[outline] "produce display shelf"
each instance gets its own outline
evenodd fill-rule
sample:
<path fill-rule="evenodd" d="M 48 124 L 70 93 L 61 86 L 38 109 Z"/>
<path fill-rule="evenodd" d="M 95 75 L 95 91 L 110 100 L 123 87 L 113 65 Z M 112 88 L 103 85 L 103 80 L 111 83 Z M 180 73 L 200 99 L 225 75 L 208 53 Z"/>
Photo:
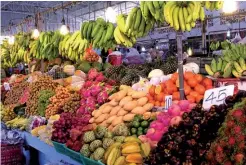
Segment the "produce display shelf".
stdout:
<path fill-rule="evenodd" d="M 58 153 L 55 149 L 55 148 L 47 144 L 40 140 L 36 137 L 32 136 L 31 134 L 27 132 L 23 132 L 23 136 L 25 140 L 25 144 L 30 146 L 34 148 L 43 154 L 49 162 L 54 163 L 62 164 L 73 165 L 82 165 L 82 163 L 80 163 L 74 160 L 68 156 L 67 156 L 63 154 Z"/>

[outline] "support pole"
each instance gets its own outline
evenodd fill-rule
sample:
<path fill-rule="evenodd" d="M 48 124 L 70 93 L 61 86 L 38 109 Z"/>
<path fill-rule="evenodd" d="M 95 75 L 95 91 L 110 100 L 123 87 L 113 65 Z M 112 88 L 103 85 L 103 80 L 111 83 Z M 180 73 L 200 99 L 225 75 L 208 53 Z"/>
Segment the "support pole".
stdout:
<path fill-rule="evenodd" d="M 207 20 L 203 21 L 202 22 L 202 28 L 201 33 L 202 31 L 202 50 L 203 54 L 207 54 L 206 39 L 206 31 L 207 33 L 206 29 L 207 25 Z"/>
<path fill-rule="evenodd" d="M 180 100 L 184 100 L 184 87 L 183 72 L 183 57 L 182 42 L 182 32 L 177 32 L 176 35 L 177 43 L 177 47 L 178 61 L 178 65 L 179 81 L 179 88 L 180 96 Z"/>

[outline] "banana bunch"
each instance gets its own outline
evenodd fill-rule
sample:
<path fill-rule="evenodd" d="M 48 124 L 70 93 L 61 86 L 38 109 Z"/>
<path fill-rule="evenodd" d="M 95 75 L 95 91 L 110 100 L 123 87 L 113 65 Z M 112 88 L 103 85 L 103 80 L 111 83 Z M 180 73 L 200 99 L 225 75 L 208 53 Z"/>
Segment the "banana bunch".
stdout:
<path fill-rule="evenodd" d="M 116 142 L 111 145 L 106 151 L 104 155 L 104 160 L 107 165 L 116 165 L 135 164 L 142 164 L 144 158 L 149 156 L 150 151 L 150 147 L 149 143 L 143 143 L 136 137 L 130 136 L 125 138 L 124 143 Z"/>
<path fill-rule="evenodd" d="M 123 45 L 127 47 L 132 47 L 136 42 L 136 38 L 146 36 L 153 27 L 155 22 L 154 18 L 147 22 L 143 16 L 141 10 L 141 8 L 135 7 L 137 8 L 133 8 L 129 14 L 130 15 L 121 14 L 117 16 L 117 26 L 114 31 L 114 38 L 117 44 Z"/>
<path fill-rule="evenodd" d="M 223 6 L 224 1 L 206 1 L 204 2 L 205 4 L 204 5 L 206 9 L 211 11 L 216 10 L 220 10 Z"/>
<path fill-rule="evenodd" d="M 21 48 L 22 46 L 24 50 L 28 49 L 29 47 L 30 42 L 32 41 L 31 34 L 32 33 L 28 33 L 20 32 L 16 34 L 15 37 L 15 43 L 16 41 Z"/>
<path fill-rule="evenodd" d="M 72 34 L 73 35 L 68 34 L 64 36 L 64 39 L 60 42 L 59 47 L 59 54 L 73 61 L 77 61 L 78 59 L 82 60 L 83 59 L 83 55 L 86 49 L 87 48 L 89 47 L 89 43 L 86 39 L 82 39 L 80 31 L 77 31 Z"/>
<path fill-rule="evenodd" d="M 184 32 L 185 31 L 189 31 L 196 26 L 194 25 L 199 18 L 202 22 L 205 18 L 205 13 L 204 9 L 201 4 L 201 2 L 195 1 L 186 2 L 172 1 L 168 1 L 164 7 L 164 17 L 167 23 L 177 31 L 180 30 Z"/>
<path fill-rule="evenodd" d="M 17 59 L 20 61 L 24 61 L 25 63 L 29 63 L 30 61 L 30 56 L 29 51 L 24 49 L 24 47 L 22 47 L 18 50 L 17 55 Z"/>
<path fill-rule="evenodd" d="M 13 129 L 17 129 L 17 128 L 21 130 L 24 130 L 28 124 L 29 123 L 29 119 L 27 118 L 19 117 L 17 117 L 12 120 L 8 121 L 5 123 L 7 127 L 9 127 Z"/>
<path fill-rule="evenodd" d="M 215 42 L 217 43 L 213 42 L 210 44 L 210 48 L 213 52 L 214 51 L 218 49 L 220 45 L 220 42 L 219 41 Z"/>
<path fill-rule="evenodd" d="M 164 8 L 165 2 L 163 1 L 141 1 L 140 4 L 141 11 L 144 18 L 146 22 L 150 21 L 150 20 L 154 19 L 156 23 L 157 22 L 164 23 L 164 18 L 163 16 L 164 12 Z"/>
<path fill-rule="evenodd" d="M 217 62 L 215 59 L 212 60 L 210 65 L 206 64 L 205 65 L 205 69 L 207 73 L 211 76 L 215 77 L 216 78 L 220 77 L 227 78 L 231 77 L 232 75 L 237 78 L 242 76 L 246 76 L 246 66 L 244 58 L 241 57 L 237 60 L 239 61 L 227 61 L 221 58 L 218 58 Z"/>
<path fill-rule="evenodd" d="M 240 57 L 241 57 L 246 60 L 246 45 L 240 44 L 231 44 L 230 47 L 230 49 L 224 50 L 222 51 L 223 57 L 224 60 L 228 62 L 234 61 L 238 61 Z"/>
<path fill-rule="evenodd" d="M 115 27 L 114 27 L 113 23 L 109 22 L 105 22 L 102 18 L 98 18 L 96 21 L 92 21 L 86 22 L 81 25 L 80 34 L 81 32 L 81 38 L 84 39 L 88 40 L 89 42 L 93 43 L 93 48 L 98 48 L 107 50 L 110 48 L 114 48 L 115 46 L 113 35 Z"/>

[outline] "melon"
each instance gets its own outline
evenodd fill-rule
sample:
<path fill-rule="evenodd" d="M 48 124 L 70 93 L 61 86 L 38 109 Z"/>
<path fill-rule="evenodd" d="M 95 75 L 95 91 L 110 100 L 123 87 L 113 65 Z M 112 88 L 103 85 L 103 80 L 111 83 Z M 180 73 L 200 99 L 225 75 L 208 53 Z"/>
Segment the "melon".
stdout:
<path fill-rule="evenodd" d="M 97 62 L 94 62 L 92 66 L 94 68 L 98 71 L 100 71 L 98 72 L 102 71 L 102 67 L 101 63 Z"/>
<path fill-rule="evenodd" d="M 84 72 L 84 73 L 88 73 L 88 72 L 91 68 L 90 64 L 87 62 L 86 61 L 82 62 L 78 67 L 78 70 L 80 70 Z"/>

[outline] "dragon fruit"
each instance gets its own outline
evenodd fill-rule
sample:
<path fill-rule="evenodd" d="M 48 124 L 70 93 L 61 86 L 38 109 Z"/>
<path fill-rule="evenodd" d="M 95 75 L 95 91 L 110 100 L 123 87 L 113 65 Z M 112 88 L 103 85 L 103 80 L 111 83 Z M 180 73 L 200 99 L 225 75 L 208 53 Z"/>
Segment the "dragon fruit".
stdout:
<path fill-rule="evenodd" d="M 93 82 L 88 80 L 88 82 L 87 80 L 84 84 L 84 88 L 88 88 L 92 86 Z"/>
<path fill-rule="evenodd" d="M 93 68 L 89 70 L 88 74 L 88 78 L 89 80 L 93 80 L 97 77 L 98 73 L 96 69 L 94 68 Z"/>
<path fill-rule="evenodd" d="M 100 72 L 96 78 L 95 81 L 99 82 L 103 82 L 105 79 L 105 78 L 102 72 Z"/>
<path fill-rule="evenodd" d="M 91 96 L 91 91 L 89 90 L 83 90 L 82 92 L 82 96 L 86 98 Z"/>
<path fill-rule="evenodd" d="M 103 90 L 105 91 L 100 92 L 98 96 L 97 97 L 97 102 L 100 104 L 102 104 L 106 102 L 108 98 L 108 94 L 107 91 Z"/>
<path fill-rule="evenodd" d="M 86 104 L 89 105 L 89 104 L 94 105 L 96 104 L 96 100 L 95 97 L 89 96 L 91 97 L 88 97 L 84 100 L 86 100 Z"/>
<path fill-rule="evenodd" d="M 90 92 L 92 96 L 97 96 L 101 91 L 101 87 L 99 86 L 94 86 L 90 88 Z"/>

